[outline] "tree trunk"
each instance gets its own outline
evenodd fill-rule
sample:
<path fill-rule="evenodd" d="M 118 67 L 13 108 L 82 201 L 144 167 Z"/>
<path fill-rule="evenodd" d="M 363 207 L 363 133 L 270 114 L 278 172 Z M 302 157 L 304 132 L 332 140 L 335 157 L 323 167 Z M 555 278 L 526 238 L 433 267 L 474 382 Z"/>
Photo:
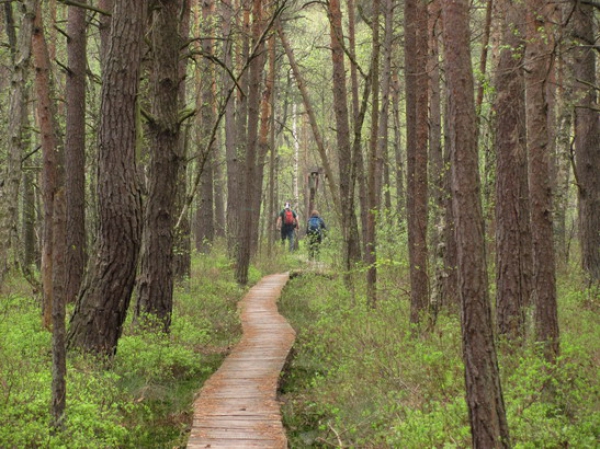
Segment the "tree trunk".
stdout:
<path fill-rule="evenodd" d="M 10 84 L 10 96 L 8 137 L 9 149 L 6 167 L 2 174 L 3 181 L 0 192 L 0 286 L 15 259 L 16 245 L 16 234 L 18 226 L 18 203 L 14 198 L 18 198 L 22 173 L 22 159 L 26 145 L 24 138 L 24 131 L 27 118 L 27 81 L 30 61 L 33 27 L 33 7 L 30 0 L 25 3 L 18 41 L 14 36 L 8 40 L 12 43 L 13 67 Z M 14 25 L 10 25 L 10 18 L 12 14 L 7 13 L 9 36 L 14 34 Z M 4 7 L 12 13 L 12 5 L 8 2 Z"/>
<path fill-rule="evenodd" d="M 226 215 L 226 230 L 228 253 L 233 256 L 237 242 L 237 237 L 238 219 L 237 215 L 239 199 L 240 186 L 238 173 L 240 169 L 240 163 L 237 152 L 236 141 L 236 119 L 235 114 L 236 102 L 235 100 L 236 96 L 232 96 L 225 106 L 225 123 L 224 127 L 226 168 L 227 180 L 227 189 L 228 197 Z M 230 0 L 222 0 L 219 5 L 222 17 L 221 32 L 224 38 L 222 43 L 220 56 L 226 66 L 231 66 L 233 49 L 232 27 L 233 15 L 232 6 Z M 230 86 L 232 82 L 225 73 L 222 82 L 222 86 Z"/>
<path fill-rule="evenodd" d="M 200 189 L 196 214 L 196 249 L 200 252 L 208 252 L 214 240 L 215 234 L 214 187 L 214 169 L 216 162 L 215 148 L 216 144 L 210 135 L 215 119 L 214 109 L 215 105 L 215 78 L 214 63 L 210 58 L 214 56 L 214 40 L 206 36 L 201 42 L 203 57 L 197 66 L 196 78 L 200 91 L 197 96 L 197 108 L 200 112 L 198 118 L 200 123 L 197 128 L 199 132 L 198 141 L 200 149 L 198 153 L 200 160 L 203 151 L 208 150 L 205 164 L 197 168 L 201 170 Z M 214 32 L 212 24 L 214 12 L 214 0 L 202 0 L 202 32 L 207 36 L 212 36 Z"/>
<path fill-rule="evenodd" d="M 524 82 L 522 69 L 523 57 L 520 50 L 523 43 L 523 30 L 518 28 L 519 18 L 523 17 L 524 10 L 521 6 L 509 0 L 497 0 L 496 4 L 500 22 L 502 41 L 495 83 L 496 89 L 495 114 L 496 120 L 496 284 L 496 322 L 498 334 L 506 336 L 510 341 L 517 342 L 524 336 L 525 308 L 530 302 L 532 276 L 532 256 L 528 182 L 527 177 Z"/>
<path fill-rule="evenodd" d="M 551 29 L 547 22 L 550 6 L 545 0 L 528 0 L 526 4 L 527 8 L 527 45 L 525 51 L 525 72 L 527 143 L 529 158 L 529 173 L 531 221 L 534 270 L 533 268 L 534 313 L 536 340 L 543 344 L 545 357 L 551 362 L 555 360 L 559 351 L 559 337 L 556 295 L 555 262 L 552 208 L 553 207 L 551 171 L 552 157 L 548 150 L 548 142 L 547 127 L 548 123 L 546 91 L 549 72 L 553 64 L 553 46 Z"/>
<path fill-rule="evenodd" d="M 267 44 L 267 51 L 269 63 L 268 70 L 265 79 L 264 89 L 262 93 L 260 111 L 260 124 L 258 136 L 257 180 L 254 195 L 251 212 L 255 223 L 261 223 L 261 208 L 263 193 L 264 169 L 267 155 L 269 151 L 269 131 L 272 127 L 273 120 L 271 107 L 273 91 L 275 79 L 275 35 L 270 35 Z M 256 253 L 258 249 L 258 243 L 260 239 L 258 225 L 252 240 L 252 254 Z M 267 221 L 271 221 L 270 215 Z"/>
<path fill-rule="evenodd" d="M 444 25 L 443 38 L 444 42 L 449 109 L 449 144 L 451 149 L 452 193 L 458 256 L 458 274 L 462 307 L 461 320 L 467 401 L 474 448 L 510 448 L 509 433 L 500 381 L 496 350 L 494 344 L 486 267 L 484 237 L 475 124 L 474 83 L 471 65 L 468 0 L 445 1 L 442 6 Z"/>
<path fill-rule="evenodd" d="M 86 259 L 85 202 L 85 149 L 86 71 L 87 67 L 86 48 L 86 10 L 78 6 L 69 6 L 67 34 L 68 34 L 67 47 L 69 69 L 67 73 L 66 94 L 67 105 L 65 155 L 67 218 L 67 235 L 68 241 L 66 250 L 67 276 L 66 294 L 68 303 L 74 303 L 77 297 L 82 280 Z M 82 5 L 87 3 L 83 0 Z"/>
<path fill-rule="evenodd" d="M 372 110 L 371 117 L 371 130 L 369 148 L 368 181 L 367 185 L 368 195 L 368 206 L 365 237 L 365 261 L 367 266 L 366 289 L 367 303 L 375 309 L 377 299 L 376 288 L 377 274 L 376 261 L 376 215 L 379 208 L 377 179 L 380 172 L 378 166 L 380 162 L 378 141 L 379 137 L 379 63 L 381 48 L 379 37 L 379 27 L 380 5 L 379 0 L 372 0 L 373 11 L 371 71 Z"/>
<path fill-rule="evenodd" d="M 596 28 L 594 18 L 594 6 L 582 2 L 574 2 L 574 35 L 577 40 L 574 55 L 575 94 L 578 99 L 575 110 L 575 137 L 576 167 L 579 205 L 579 234 L 581 249 L 582 265 L 592 286 L 600 286 L 600 139 L 600 129 L 597 96 L 597 91 L 593 86 L 597 84 L 595 38 Z"/>
<path fill-rule="evenodd" d="M 34 2 L 35 12 L 32 41 L 32 53 L 35 69 L 35 89 L 37 100 L 36 106 L 41 138 L 41 144 L 43 156 L 42 191 L 44 206 L 43 248 L 42 257 L 43 315 L 44 324 L 48 329 L 52 328 L 54 253 L 53 248 L 55 239 L 60 240 L 63 236 L 54 236 L 54 196 L 58 188 L 62 186 L 64 173 L 64 153 L 59 142 L 56 106 L 54 99 L 54 89 L 47 43 L 45 38 L 41 2 Z M 61 228 L 56 232 L 62 232 Z"/>
<path fill-rule="evenodd" d="M 110 357 L 115 354 L 134 286 L 141 236 L 141 200 L 136 169 L 137 119 L 136 109 L 138 90 L 142 35 L 146 22 L 147 4 L 145 0 L 133 2 L 115 2 L 112 14 L 110 43 L 102 79 L 102 96 L 99 134 L 98 171 L 99 230 L 94 250 L 94 259 L 82 288 L 71 322 L 68 338 L 68 346 Z"/>
<path fill-rule="evenodd" d="M 444 254 L 446 247 L 443 240 L 446 223 L 444 219 L 444 202 L 448 192 L 444 190 L 444 176 L 447 169 L 444 164 L 444 158 L 442 140 L 442 111 L 440 56 L 439 44 L 441 29 L 441 1 L 435 0 L 428 5 L 429 20 L 428 33 L 429 44 L 428 69 L 430 95 L 429 138 L 429 176 L 432 199 L 431 206 L 431 215 L 430 240 L 432 273 L 433 279 L 430 298 L 432 313 L 432 319 L 436 317 L 439 309 L 445 302 L 446 293 L 444 289 L 444 280 L 447 274 L 447 268 L 444 264 Z"/>
<path fill-rule="evenodd" d="M 257 56 L 252 59 L 249 65 L 248 88 L 247 134 L 245 162 L 245 187 L 242 205 L 252 205 L 257 179 L 258 127 L 260 114 L 260 90 L 262 74 L 264 66 L 264 57 L 260 56 L 263 45 L 260 41 L 261 34 L 263 26 L 261 10 L 262 6 L 262 0 L 252 0 L 252 10 L 253 20 L 251 29 L 253 47 L 255 47 Z M 252 237 L 258 224 L 254 222 L 251 211 L 246 211 L 242 213 L 240 208 L 240 239 L 237 257 L 236 278 L 239 284 L 246 285 L 248 281 L 248 271 L 250 266 Z"/>
<path fill-rule="evenodd" d="M 357 229 L 352 224 L 356 222 L 355 210 L 352 206 L 354 193 L 351 182 L 352 176 L 352 155 L 350 138 L 349 115 L 347 101 L 346 76 L 344 60 L 342 21 L 342 14 L 339 0 L 331 0 L 328 11 L 330 24 L 332 62 L 333 72 L 333 105 L 336 121 L 336 139 L 338 151 L 339 169 L 339 186 L 341 213 L 341 229 L 344 242 L 344 269 L 349 271 L 353 263 L 360 258 L 359 239 Z"/>
<path fill-rule="evenodd" d="M 408 243 L 411 287 L 410 296 L 411 305 L 410 322 L 415 325 L 420 323 L 422 313 L 427 310 L 429 299 L 428 254 L 427 242 L 428 210 L 428 183 L 427 176 L 428 154 L 428 84 L 426 68 L 427 58 L 427 13 L 425 4 L 417 0 L 405 0 L 405 41 L 407 144 L 407 197 Z"/>
<path fill-rule="evenodd" d="M 180 151 L 179 92 L 180 73 L 179 60 L 179 51 L 182 45 L 179 23 L 182 4 L 182 0 L 160 0 L 160 7 L 152 9 L 150 49 L 151 67 L 149 90 L 151 101 L 151 116 L 147 118 L 150 159 L 147 168 L 149 183 L 147 204 L 144 209 L 144 239 L 140 260 L 139 278 L 137 284 L 137 300 L 135 314 L 137 320 L 143 322 L 149 313 L 162 324 L 162 331 L 169 333 L 173 303 L 173 247 L 174 243 L 173 232 L 177 211 L 176 207 L 177 184 L 182 158 Z"/>
<path fill-rule="evenodd" d="M 173 268 L 175 277 L 181 279 L 190 275 L 191 271 L 191 236 L 189 214 L 186 213 L 179 219 L 174 231 L 174 257 Z M 177 205 L 178 217 L 185 208 L 185 196 L 187 189 L 187 179 L 189 131 L 191 127 L 189 120 L 180 131 L 181 135 L 179 141 L 180 151 L 182 158 L 179 174 L 177 200 Z M 188 42 L 190 31 L 191 7 L 191 0 L 182 0 L 181 23 L 181 39 Z M 179 66 L 179 105 L 185 105 L 187 92 L 185 80 L 188 62 L 188 58 L 181 58 Z"/>

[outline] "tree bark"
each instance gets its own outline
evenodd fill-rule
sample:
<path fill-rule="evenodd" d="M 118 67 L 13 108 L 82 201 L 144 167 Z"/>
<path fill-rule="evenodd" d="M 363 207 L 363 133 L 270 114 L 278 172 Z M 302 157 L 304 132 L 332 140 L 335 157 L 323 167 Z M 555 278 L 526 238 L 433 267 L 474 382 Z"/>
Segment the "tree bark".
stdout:
<path fill-rule="evenodd" d="M 484 237 L 475 124 L 474 83 L 471 65 L 468 0 L 444 1 L 442 6 L 444 25 L 443 38 L 444 42 L 449 109 L 449 143 L 451 150 L 452 190 L 455 230 L 458 252 L 458 272 L 462 309 L 461 320 L 466 389 L 466 399 L 468 404 L 473 448 L 510 448 L 509 432 L 500 381 L 496 350 L 494 344 L 486 267 Z"/>
<path fill-rule="evenodd" d="M 54 232 L 64 232 L 63 228 L 54 230 L 54 196 L 58 188 L 62 186 L 64 181 L 64 152 L 58 134 L 57 112 L 54 97 L 54 87 L 50 64 L 50 57 L 44 30 L 41 2 L 37 1 L 32 5 L 35 9 L 35 16 L 33 24 L 32 53 L 35 69 L 35 89 L 37 100 L 36 106 L 41 138 L 41 143 L 43 158 L 42 185 L 42 191 L 44 206 L 43 247 L 42 258 L 43 314 L 43 323 L 49 330 L 52 326 L 53 294 L 53 284 L 55 264 L 54 257 L 54 239 L 60 240 L 64 235 L 54 236 Z M 58 218 L 57 223 L 63 222 Z"/>
<path fill-rule="evenodd" d="M 24 131 L 27 118 L 27 82 L 30 62 L 34 15 L 32 1 L 24 2 L 23 14 L 18 39 L 14 37 L 10 38 L 13 61 L 13 68 L 10 83 L 10 96 L 8 136 L 9 148 L 5 171 L 3 169 L 3 181 L 0 192 L 0 286 L 10 267 L 16 260 L 15 253 L 17 249 L 16 244 L 16 234 L 18 226 L 18 203 L 14 198 L 18 198 L 22 174 L 22 158 L 26 144 L 24 140 Z M 7 3 L 4 7 L 12 13 L 12 5 Z M 14 34 L 14 24 L 11 29 L 9 22 L 9 36 Z M 7 22 L 12 15 L 7 14 Z"/>
<path fill-rule="evenodd" d="M 256 55 L 249 65 L 248 88 L 247 134 L 245 162 L 245 187 L 242 204 L 252 206 L 257 180 L 258 129 L 260 113 L 260 91 L 262 74 L 264 66 L 264 60 L 260 49 L 264 45 L 260 41 L 263 25 L 261 10 L 262 6 L 262 0 L 252 0 L 252 10 L 253 20 L 251 29 L 253 46 L 257 48 Z M 246 285 L 248 281 L 248 273 L 251 257 L 252 237 L 258 224 L 253 221 L 252 211 L 240 212 L 240 239 L 237 257 L 236 278 L 239 284 Z"/>
<path fill-rule="evenodd" d="M 529 157 L 529 183 L 530 187 L 532 242 L 533 247 L 534 313 L 536 340 L 542 344 L 546 359 L 551 362 L 556 360 L 559 350 L 559 335 L 556 296 L 555 262 L 552 207 L 553 205 L 551 172 L 552 156 L 548 150 L 548 136 L 547 132 L 548 120 L 547 112 L 548 108 L 546 96 L 548 77 L 553 64 L 553 53 L 552 31 L 549 24 L 550 5 L 544 0 L 527 0 L 526 5 L 527 23 L 526 27 L 527 45 L 525 51 L 525 78 L 527 145 Z"/>
<path fill-rule="evenodd" d="M 594 47 L 596 29 L 593 6 L 580 2 L 574 2 L 574 31 L 575 44 L 574 57 L 575 93 L 578 100 L 575 109 L 575 137 L 576 167 L 579 205 L 579 236 L 581 248 L 582 266 L 588 276 L 590 284 L 596 286 L 600 285 L 600 129 L 596 85 L 597 81 L 596 66 L 596 51 Z"/>
<path fill-rule="evenodd" d="M 200 252 L 208 252 L 215 238 L 214 181 L 214 168 L 216 160 L 215 149 L 216 143 L 211 137 L 211 131 L 215 118 L 215 78 L 214 64 L 211 59 L 214 55 L 214 40 L 210 37 L 214 34 L 212 22 L 214 18 L 214 0 L 202 0 L 202 31 L 205 36 L 201 43 L 203 57 L 197 66 L 196 78 L 200 91 L 197 96 L 197 108 L 200 112 L 199 116 L 198 137 L 199 149 L 198 154 L 200 159 L 204 150 L 208 149 L 206 161 L 201 168 L 200 193 L 196 215 L 196 249 Z"/>
<path fill-rule="evenodd" d="M 344 60 L 342 21 L 342 14 L 339 0 L 331 0 L 328 5 L 328 12 L 330 25 L 333 78 L 333 105 L 336 121 L 336 139 L 338 151 L 339 171 L 339 186 L 341 213 L 341 228 L 344 241 L 344 269 L 349 271 L 353 263 L 359 260 L 360 254 L 359 239 L 357 229 L 353 224 L 356 220 L 355 210 L 352 206 L 354 192 L 352 188 L 352 155 L 350 138 L 349 115 L 347 100 L 346 76 Z"/>
<path fill-rule="evenodd" d="M 110 43 L 103 74 L 98 157 L 98 184 L 99 230 L 94 249 L 94 259 L 79 296 L 68 334 L 68 347 L 109 357 L 115 355 L 133 290 L 141 238 L 141 198 L 136 169 L 137 117 L 136 109 L 138 92 L 142 34 L 145 26 L 147 4 L 145 0 L 133 2 L 115 2 L 112 13 Z"/>
<path fill-rule="evenodd" d="M 86 10 L 78 6 L 69 6 L 68 14 L 67 41 L 68 63 L 66 90 L 66 100 L 67 104 L 66 125 L 65 159 L 67 218 L 67 235 L 68 241 L 66 250 L 67 276 L 66 294 L 68 303 L 74 303 L 77 297 L 82 280 L 86 261 L 85 199 L 85 149 L 86 73 L 87 66 L 86 47 Z M 81 4 L 86 4 L 86 0 L 82 0 Z"/>
<path fill-rule="evenodd" d="M 151 65 L 150 83 L 151 115 L 147 119 L 150 158 L 147 169 L 149 182 L 148 197 L 144 210 L 144 238 L 140 260 L 135 316 L 138 322 L 143 322 L 149 314 L 160 323 L 162 331 L 169 332 L 173 305 L 173 264 L 174 226 L 177 211 L 176 207 L 177 183 L 183 158 L 180 152 L 179 89 L 180 76 L 179 51 L 183 46 L 179 27 L 182 0 L 159 0 L 160 6 L 152 9 L 150 49 Z"/>
<path fill-rule="evenodd" d="M 376 250 L 376 216 L 379 209 L 378 178 L 380 174 L 379 137 L 379 95 L 380 91 L 379 64 L 381 49 L 379 34 L 380 0 L 373 0 L 372 42 L 371 71 L 372 110 L 371 115 L 371 130 L 369 148 L 368 181 L 367 185 L 368 193 L 368 206 L 365 237 L 365 261 L 367 266 L 366 287 L 367 302 L 372 308 L 376 308 L 377 296 L 376 289 L 377 285 Z"/>
<path fill-rule="evenodd" d="M 520 5 L 509 0 L 496 0 L 497 14 L 500 22 L 502 41 L 495 82 L 496 90 L 495 110 L 496 124 L 496 283 L 496 327 L 499 335 L 504 335 L 512 342 L 516 343 L 524 336 L 525 316 L 525 307 L 529 304 L 532 290 L 532 247 L 530 221 L 525 120 L 524 80 L 522 71 L 523 57 L 521 50 L 523 43 L 523 30 L 519 28 L 519 21 L 523 16 L 524 10 Z"/>
<path fill-rule="evenodd" d="M 410 322 L 415 325 L 420 323 L 422 313 L 427 310 L 429 299 L 428 254 L 427 241 L 428 213 L 428 181 L 427 176 L 428 154 L 428 84 L 426 68 L 427 58 L 427 14 L 425 4 L 418 0 L 405 0 L 405 47 L 407 142 L 407 199 L 408 243 L 411 287 L 410 296 L 411 305 Z"/>

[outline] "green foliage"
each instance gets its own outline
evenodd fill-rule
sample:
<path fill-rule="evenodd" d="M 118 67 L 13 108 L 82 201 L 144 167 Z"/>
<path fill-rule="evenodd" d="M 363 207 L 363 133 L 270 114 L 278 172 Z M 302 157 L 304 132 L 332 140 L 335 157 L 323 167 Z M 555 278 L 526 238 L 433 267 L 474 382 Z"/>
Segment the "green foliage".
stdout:
<path fill-rule="evenodd" d="M 354 302 L 341 280 L 309 275 L 294 278 L 284 291 L 280 307 L 298 332 L 294 354 L 282 386 L 284 422 L 288 429 L 292 448 L 346 447 L 376 448 L 463 448 L 472 445 L 465 397 L 459 317 L 444 311 L 440 312 L 434 331 L 415 337 L 408 326 L 409 300 L 397 260 L 393 255 L 394 248 L 392 242 L 383 250 L 391 255 L 381 266 L 379 282 L 387 289 L 380 289 L 378 307 L 375 311 L 367 308 L 359 295 Z M 556 366 L 548 366 L 538 354 L 535 345 L 527 341 L 523 347 L 501 354 L 500 361 L 504 395 L 513 446 L 519 448 L 600 447 L 600 382 L 597 375 L 600 358 L 600 317 L 589 308 L 591 293 L 578 290 L 575 285 L 560 294 L 561 338 L 561 357 Z"/>
<path fill-rule="evenodd" d="M 184 445 L 191 422 L 193 397 L 239 337 L 240 329 L 236 305 L 244 291 L 236 285 L 230 263 L 223 257 L 212 255 L 194 258 L 193 275 L 177 287 L 170 334 L 143 332 L 128 321 L 116 355 L 110 367 L 90 357 L 70 355 L 68 365 L 66 418 L 60 431 L 53 432 L 50 426 L 50 404 L 52 375 L 51 334 L 42 328 L 39 304 L 30 298 L 14 295 L 0 299 L 0 438 L 0 448 L 40 447 L 57 448 L 170 448 Z"/>

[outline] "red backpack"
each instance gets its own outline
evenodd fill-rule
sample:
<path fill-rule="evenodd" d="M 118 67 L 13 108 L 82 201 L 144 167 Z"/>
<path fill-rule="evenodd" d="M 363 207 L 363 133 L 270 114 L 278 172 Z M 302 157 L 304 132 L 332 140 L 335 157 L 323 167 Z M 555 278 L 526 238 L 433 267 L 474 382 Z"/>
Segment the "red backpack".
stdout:
<path fill-rule="evenodd" d="M 284 219 L 283 221 L 285 225 L 294 225 L 295 223 L 293 211 L 290 209 L 285 209 L 284 214 Z"/>

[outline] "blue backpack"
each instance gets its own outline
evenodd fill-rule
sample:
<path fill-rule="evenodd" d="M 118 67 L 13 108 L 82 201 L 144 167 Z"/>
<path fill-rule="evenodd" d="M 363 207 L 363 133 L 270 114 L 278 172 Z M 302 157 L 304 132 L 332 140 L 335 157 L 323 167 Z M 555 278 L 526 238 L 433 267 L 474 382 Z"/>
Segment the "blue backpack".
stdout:
<path fill-rule="evenodd" d="M 319 217 L 311 217 L 308 222 L 308 232 L 312 234 L 316 234 L 320 233 L 321 229 L 321 221 Z"/>

